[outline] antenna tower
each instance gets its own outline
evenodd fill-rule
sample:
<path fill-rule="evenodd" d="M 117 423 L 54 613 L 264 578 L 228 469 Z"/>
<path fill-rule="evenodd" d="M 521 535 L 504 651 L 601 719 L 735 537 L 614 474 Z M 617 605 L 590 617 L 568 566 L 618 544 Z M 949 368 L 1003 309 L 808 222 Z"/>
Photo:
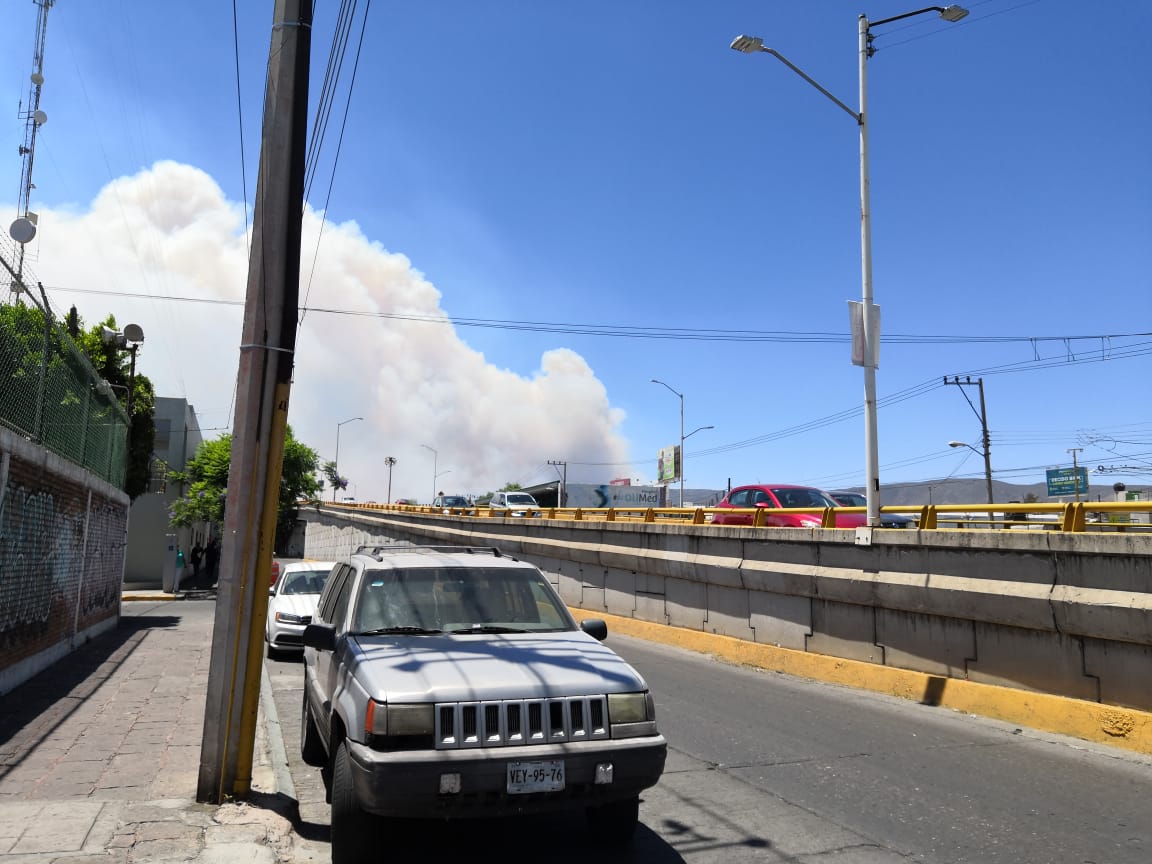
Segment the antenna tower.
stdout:
<path fill-rule="evenodd" d="M 38 9 L 32 73 L 30 77 L 30 88 L 27 107 L 21 104 L 19 114 L 26 122 L 24 141 L 19 150 L 23 160 L 19 194 L 18 214 L 8 232 L 17 245 L 17 263 L 10 286 L 9 302 L 14 301 L 22 291 L 27 291 L 23 277 L 25 245 L 35 237 L 38 219 L 37 214 L 29 210 L 29 197 L 34 186 L 32 179 L 35 143 L 38 129 L 47 121 L 47 115 L 39 108 L 41 91 L 43 84 L 43 62 L 48 11 L 54 4 L 56 0 L 33 0 Z"/>

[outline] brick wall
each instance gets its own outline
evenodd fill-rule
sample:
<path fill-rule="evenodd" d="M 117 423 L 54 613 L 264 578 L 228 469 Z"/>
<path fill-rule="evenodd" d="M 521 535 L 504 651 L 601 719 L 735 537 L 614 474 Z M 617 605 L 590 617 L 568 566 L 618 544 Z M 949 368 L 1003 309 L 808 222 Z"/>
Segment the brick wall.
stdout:
<path fill-rule="evenodd" d="M 95 634 L 118 623 L 129 501 L 125 494 L 103 480 L 4 428 L 0 428 L 0 694 L 12 688 Z"/>

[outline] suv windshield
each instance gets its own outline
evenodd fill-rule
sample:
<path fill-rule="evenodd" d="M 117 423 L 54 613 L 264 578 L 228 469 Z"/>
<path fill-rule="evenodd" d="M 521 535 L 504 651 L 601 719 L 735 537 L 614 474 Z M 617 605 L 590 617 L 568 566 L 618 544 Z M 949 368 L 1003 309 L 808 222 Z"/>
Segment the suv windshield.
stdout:
<path fill-rule="evenodd" d="M 468 507 L 467 499 L 461 496 L 443 496 L 440 500 L 440 506 L 449 507 Z"/>
<path fill-rule="evenodd" d="M 510 493 L 506 495 L 506 501 L 507 505 L 537 506 L 535 499 L 530 494 L 514 494 Z"/>
<path fill-rule="evenodd" d="M 424 633 L 449 632 L 536 632 L 574 629 L 574 622 L 547 582 L 537 571 L 527 568 L 500 568 L 426 567 L 422 568 L 378 570 L 366 573 L 353 624 L 353 633 L 390 632 Z"/>

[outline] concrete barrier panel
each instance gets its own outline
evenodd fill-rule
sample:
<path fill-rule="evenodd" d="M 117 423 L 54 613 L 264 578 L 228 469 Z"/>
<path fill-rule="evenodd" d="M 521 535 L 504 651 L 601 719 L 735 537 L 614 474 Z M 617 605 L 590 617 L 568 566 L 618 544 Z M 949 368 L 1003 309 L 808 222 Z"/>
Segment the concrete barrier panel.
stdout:
<path fill-rule="evenodd" d="M 623 617 L 633 617 L 635 609 L 636 585 L 637 580 L 635 572 L 611 568 L 606 568 L 605 573 L 603 597 L 605 610 Z"/>
<path fill-rule="evenodd" d="M 695 630 L 703 630 L 706 612 L 706 587 L 705 583 L 676 579 L 667 579 L 665 583 L 666 597 L 666 610 L 669 624 Z"/>
<path fill-rule="evenodd" d="M 1057 633 L 1004 627 L 975 623 L 976 659 L 968 663 L 968 678 L 973 681 L 1049 693 L 1099 702 L 1099 688 L 1097 678 L 1085 676 L 1082 643 L 1079 638 Z"/>
<path fill-rule="evenodd" d="M 707 606 L 707 615 L 704 625 L 705 631 L 751 641 L 755 640 L 755 633 L 750 624 L 749 594 L 745 589 L 713 585 L 708 585 L 706 598 Z"/>
<path fill-rule="evenodd" d="M 876 642 L 883 646 L 886 665 L 942 676 L 962 678 L 966 675 L 967 661 L 976 655 L 974 622 L 881 609 L 877 609 L 876 618 Z"/>
<path fill-rule="evenodd" d="M 1100 700 L 1106 704 L 1126 706 L 1152 712 L 1152 647 L 1146 646 L 1084 639 L 1084 657 L 1085 673 L 1098 677 L 1100 684 Z"/>
<path fill-rule="evenodd" d="M 1055 625 L 1061 632 L 1079 635 L 1089 635 L 1096 638 L 1146 644 L 1152 640 L 1152 594 L 1064 585 L 1057 585 L 1052 592 L 1052 602 Z M 1147 584 L 1152 586 L 1152 573 Z M 1148 685 L 1152 690 L 1152 679 Z"/>
<path fill-rule="evenodd" d="M 755 641 L 796 650 L 806 650 L 807 638 L 812 632 L 811 598 L 757 591 L 751 591 L 748 596 L 749 604 L 749 622 L 754 632 Z"/>
<path fill-rule="evenodd" d="M 812 605 L 813 632 L 807 639 L 807 650 L 817 653 L 884 665 L 883 649 L 875 644 L 875 634 L 876 630 L 874 610 L 869 607 L 818 600 L 813 600 Z"/>

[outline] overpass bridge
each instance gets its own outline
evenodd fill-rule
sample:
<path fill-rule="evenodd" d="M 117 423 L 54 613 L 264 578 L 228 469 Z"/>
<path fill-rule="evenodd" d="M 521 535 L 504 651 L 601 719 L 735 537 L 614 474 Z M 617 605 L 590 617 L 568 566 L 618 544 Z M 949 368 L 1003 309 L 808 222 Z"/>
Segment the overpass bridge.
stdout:
<path fill-rule="evenodd" d="M 321 559 L 345 557 L 358 546 L 405 543 L 493 546 L 539 565 L 577 615 L 608 618 L 610 629 L 708 652 L 734 661 L 874 690 L 1152 754 L 1152 533 L 1141 523 L 1107 521 L 1119 512 L 1139 516 L 1133 505 L 1090 505 L 1106 518 L 1089 517 L 1082 505 L 1020 505 L 1032 515 L 1060 507 L 1058 522 L 1024 524 L 1028 530 L 972 530 L 941 526 L 940 514 L 920 513 L 921 529 L 798 529 L 710 525 L 704 511 L 545 512 L 541 518 L 496 517 L 482 508 L 443 512 L 429 508 L 380 505 L 343 506 L 318 502 L 303 508 L 305 556 Z M 940 509 L 970 523 L 981 508 L 965 506 Z M 1011 505 L 996 505 L 994 521 L 1012 522 Z"/>

